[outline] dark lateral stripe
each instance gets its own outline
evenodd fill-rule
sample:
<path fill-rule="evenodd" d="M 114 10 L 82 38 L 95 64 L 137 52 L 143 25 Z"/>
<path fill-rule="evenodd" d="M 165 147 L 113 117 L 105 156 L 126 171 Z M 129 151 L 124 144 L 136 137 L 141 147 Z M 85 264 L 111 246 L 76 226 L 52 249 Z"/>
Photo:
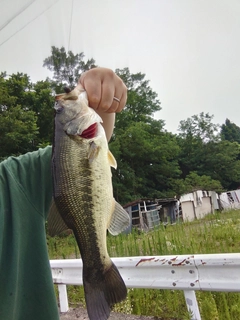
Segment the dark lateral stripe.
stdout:
<path fill-rule="evenodd" d="M 59 190 L 56 185 L 53 189 L 57 189 L 57 194 L 55 194 L 55 202 L 62 217 L 66 224 L 73 230 L 83 259 L 86 267 L 86 276 L 91 281 L 97 281 L 104 269 L 104 267 L 100 258 L 100 250 L 95 227 L 94 215 L 96 214 L 94 211 L 92 195 L 93 181 L 92 171 L 89 165 L 89 162 L 85 155 L 87 153 L 83 146 L 77 144 L 66 136 L 61 138 L 61 144 L 59 141 L 55 141 L 55 157 L 53 169 L 54 176 L 56 177 L 55 181 L 61 185 Z M 99 270 L 96 275 L 92 268 Z M 75 179 L 80 177 L 79 182 Z"/>

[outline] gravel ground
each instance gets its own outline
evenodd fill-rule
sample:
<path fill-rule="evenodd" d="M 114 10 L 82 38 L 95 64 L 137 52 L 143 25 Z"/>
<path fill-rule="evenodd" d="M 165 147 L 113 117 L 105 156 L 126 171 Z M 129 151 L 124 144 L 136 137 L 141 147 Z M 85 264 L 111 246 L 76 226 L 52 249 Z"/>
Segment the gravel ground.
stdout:
<path fill-rule="evenodd" d="M 60 319 L 63 320 L 89 320 L 86 309 L 82 308 L 70 308 L 70 310 L 66 313 L 61 313 L 60 315 Z M 160 318 L 143 316 L 129 315 L 119 313 L 111 312 L 111 314 L 109 318 L 109 320 L 141 320 L 157 320 L 157 319 L 161 320 Z"/>

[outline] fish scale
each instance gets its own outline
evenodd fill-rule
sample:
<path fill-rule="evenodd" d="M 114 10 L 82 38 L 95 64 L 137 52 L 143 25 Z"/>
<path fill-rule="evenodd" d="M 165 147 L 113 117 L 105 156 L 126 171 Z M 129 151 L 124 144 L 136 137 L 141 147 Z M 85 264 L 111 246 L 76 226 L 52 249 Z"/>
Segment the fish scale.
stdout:
<path fill-rule="evenodd" d="M 86 157 L 81 157 L 76 150 L 75 143 L 71 143 L 67 140 L 65 144 L 63 142 L 60 155 L 61 160 L 60 162 L 59 172 L 61 172 L 61 177 L 57 184 L 61 186 L 61 191 L 56 191 L 55 202 L 62 215 L 66 214 L 65 219 L 66 223 L 70 226 L 76 236 L 76 239 L 79 243 L 82 258 L 85 259 L 84 251 L 91 252 L 89 245 L 91 245 L 90 236 L 93 237 L 93 229 L 87 232 L 86 227 L 90 228 L 94 223 L 93 218 L 91 222 L 93 208 L 94 206 L 93 201 L 91 181 L 91 170 L 85 166 L 88 162 Z M 76 179 L 73 178 L 77 176 L 81 177 L 81 183 L 77 183 Z M 68 158 L 68 154 L 72 155 L 71 162 Z M 104 232 L 103 227 L 100 233 Z M 80 160 L 84 158 L 85 161 Z M 59 192 L 61 195 L 57 196 Z M 81 242 L 79 240 L 81 236 Z M 101 204 L 97 202 L 96 204 Z M 81 149 L 83 154 L 83 150 Z"/>
<path fill-rule="evenodd" d="M 112 262 L 107 252 L 106 237 L 107 228 L 114 236 L 129 226 L 129 217 L 125 210 L 113 199 L 112 178 L 110 166 L 116 166 L 115 160 L 109 150 L 104 130 L 100 123 L 101 119 L 94 110 L 88 107 L 86 96 L 74 91 L 57 97 L 54 136 L 52 163 L 53 183 L 53 206 L 48 219 L 49 229 L 51 225 L 62 231 L 65 227 L 73 230 L 83 261 L 83 282 L 87 309 L 90 320 L 104 320 L 108 319 L 112 305 L 125 299 L 127 292 L 126 287 L 116 267 Z"/>
<path fill-rule="evenodd" d="M 91 272 L 94 272 L 94 268 L 95 263 L 99 263 L 99 269 L 104 271 L 104 265 L 100 262 L 103 260 L 109 260 L 105 264 L 105 268 L 111 265 L 107 252 L 103 252 L 103 257 L 95 244 L 101 242 L 106 238 L 101 236 L 106 232 L 106 228 L 103 224 L 96 229 L 95 226 L 95 222 L 92 215 L 94 208 L 91 180 L 92 173 L 90 167 L 87 168 L 88 160 L 83 155 L 87 148 L 88 144 L 82 145 L 86 148 L 81 149 L 82 155 L 80 156 L 76 148 L 75 143 L 69 143 L 68 138 L 66 143 L 62 143 L 61 151 L 59 155 L 61 159 L 59 171 L 62 173 L 58 185 L 62 186 L 61 196 L 55 196 L 55 203 L 65 217 L 65 222 L 70 226 L 73 231 L 80 249 L 81 255 L 85 265 L 85 269 L 88 270 L 87 274 L 87 278 L 92 277 Z M 99 183 L 98 189 L 96 193 L 100 192 L 104 192 L 103 187 L 104 185 L 100 179 L 96 179 Z M 81 176 L 81 184 L 75 183 L 78 182 L 74 178 L 76 175 Z M 72 155 L 71 163 L 67 158 L 69 153 Z M 96 205 L 105 204 L 97 200 L 95 200 Z M 96 162 L 97 169 L 102 170 Z M 81 161 L 83 157 L 86 161 Z M 86 151 L 84 155 L 88 155 Z M 96 232 L 98 229 L 98 235 Z"/>

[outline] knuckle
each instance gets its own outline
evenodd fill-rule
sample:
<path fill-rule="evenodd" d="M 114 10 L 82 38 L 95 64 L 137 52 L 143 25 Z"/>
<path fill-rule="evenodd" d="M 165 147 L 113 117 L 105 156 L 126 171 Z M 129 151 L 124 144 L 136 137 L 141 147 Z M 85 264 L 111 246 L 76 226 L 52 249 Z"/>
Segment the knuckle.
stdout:
<path fill-rule="evenodd" d="M 95 106 L 99 104 L 100 100 L 100 99 L 96 94 L 95 96 L 94 94 L 90 96 L 89 99 L 90 103 Z"/>
<path fill-rule="evenodd" d="M 109 110 L 111 106 L 109 104 L 105 103 L 106 104 L 101 105 L 101 109 L 106 112 L 107 111 Z"/>
<path fill-rule="evenodd" d="M 114 70 L 108 69 L 106 69 L 106 73 L 109 77 L 113 79 L 116 75 L 113 71 Z"/>

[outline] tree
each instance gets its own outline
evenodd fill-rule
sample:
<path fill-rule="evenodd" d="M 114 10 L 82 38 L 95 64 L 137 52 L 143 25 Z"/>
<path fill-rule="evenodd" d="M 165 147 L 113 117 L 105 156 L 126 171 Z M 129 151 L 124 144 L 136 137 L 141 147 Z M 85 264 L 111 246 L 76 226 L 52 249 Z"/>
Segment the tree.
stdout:
<path fill-rule="evenodd" d="M 115 139 L 110 143 L 110 147 L 116 157 L 118 164 L 118 169 L 113 171 L 113 181 L 114 191 L 116 199 L 122 203 L 128 202 L 134 199 L 143 197 L 156 198 L 169 195 L 174 196 L 174 191 L 171 190 L 169 183 L 170 179 L 174 179 L 179 177 L 180 173 L 177 161 L 177 157 L 179 150 L 177 145 L 175 135 L 157 130 L 149 124 L 141 122 L 131 123 L 121 135 L 117 135 Z"/>
<path fill-rule="evenodd" d="M 50 85 L 50 83 L 46 81 L 41 81 L 34 84 L 31 82 L 29 77 L 26 74 L 18 73 L 8 77 L 2 73 L 0 76 L 0 111 L 1 117 L 0 121 L 1 125 L 0 131 L 1 137 L 0 143 L 1 145 L 1 149 L 0 153 L 2 158 L 10 155 L 18 155 L 25 152 L 35 150 L 40 146 L 44 146 L 52 143 L 53 125 L 54 112 L 53 114 L 54 99 Z"/>
<path fill-rule="evenodd" d="M 202 140 L 198 137 L 194 137 L 194 136 L 189 134 L 184 138 L 180 136 L 177 137 L 177 141 L 180 149 L 179 157 L 178 159 L 182 174 L 181 176 L 184 180 L 188 174 L 192 171 L 195 171 L 202 167 L 202 163 L 201 159 L 204 152 L 204 145 Z"/>
<path fill-rule="evenodd" d="M 113 183 L 115 196 L 122 204 L 140 197 L 158 197 L 172 193 L 169 182 L 171 178 L 178 177 L 180 173 L 177 161 L 177 156 L 179 149 L 177 145 L 175 136 L 164 131 L 164 120 L 155 120 L 153 116 L 155 112 L 161 110 L 160 102 L 157 97 L 157 94 L 151 88 L 148 80 L 145 79 L 145 74 L 140 73 L 131 74 L 128 68 L 118 69 L 115 71 L 122 79 L 125 83 L 128 89 L 128 97 L 126 106 L 122 112 L 116 115 L 116 120 L 114 134 L 110 143 L 110 148 L 117 159 L 118 165 L 117 171 L 113 171 Z"/>
<path fill-rule="evenodd" d="M 218 126 L 212 123 L 213 116 L 202 113 L 180 122 L 178 137 L 164 130 L 164 121 L 154 119 L 153 114 L 162 109 L 156 93 L 151 89 L 149 80 L 145 80 L 145 74 L 139 73 L 131 74 L 128 68 L 115 70 L 117 74 L 121 77 L 128 87 L 128 97 L 126 107 L 121 113 L 116 115 L 115 129 L 109 146 L 117 160 L 118 166 L 117 170 L 113 170 L 113 182 L 115 198 L 123 204 L 132 200 L 143 197 L 153 198 L 172 197 L 194 189 L 200 187 L 204 189 L 221 189 L 221 183 L 224 188 L 237 186 L 240 180 L 239 143 L 219 140 Z M 33 150 L 40 146 L 52 143 L 53 125 L 53 109 L 55 92 L 62 92 L 64 85 L 75 86 L 81 72 L 95 66 L 95 62 L 92 58 L 85 63 L 83 53 L 74 55 L 71 51 L 67 53 L 64 48 L 59 48 L 52 47 L 52 55 L 44 60 L 44 65 L 53 72 L 53 79 L 32 83 L 27 75 L 18 73 L 7 78 L 5 73 L 0 74 L 0 103 L 2 116 L 0 120 L 1 148 L 4 152 L 0 156 L 20 153 Z"/>
<path fill-rule="evenodd" d="M 228 119 L 226 119 L 225 124 L 222 124 L 221 129 L 221 136 L 222 140 L 226 140 L 232 142 L 236 142 L 240 143 L 240 127 L 233 123 Z"/>
<path fill-rule="evenodd" d="M 210 176 L 204 175 L 201 176 L 199 175 L 195 172 L 190 172 L 190 173 L 186 178 L 184 182 L 185 182 L 185 192 L 191 192 L 199 190 L 214 191 L 219 192 L 223 190 L 221 183 L 217 180 L 212 179 Z"/>
<path fill-rule="evenodd" d="M 158 122 L 154 122 L 153 116 L 155 112 L 161 110 L 160 102 L 157 98 L 157 93 L 152 90 L 149 84 L 149 80 L 145 80 L 145 74 L 140 73 L 131 74 L 128 68 L 122 69 L 116 69 L 116 74 L 123 80 L 126 85 L 128 89 L 128 96 L 126 105 L 124 109 L 121 113 L 117 114 L 115 128 L 115 132 L 118 136 L 120 130 L 125 131 L 126 127 L 136 122 L 142 122 L 154 125 L 158 125 L 158 130 L 162 130 L 164 126 L 164 120 L 159 120 Z"/>
<path fill-rule="evenodd" d="M 182 173 L 182 178 L 185 179 L 191 172 L 195 172 L 199 176 L 207 176 L 211 178 L 215 184 L 214 180 L 219 182 L 224 189 L 231 189 L 239 186 L 240 182 L 240 170 L 239 163 L 240 153 L 239 144 L 226 141 L 221 141 L 218 131 L 218 126 L 210 122 L 213 116 L 205 115 L 201 112 L 200 116 L 194 116 L 191 118 L 180 122 L 180 133 L 178 137 L 178 143 L 180 147 L 179 163 Z"/>
<path fill-rule="evenodd" d="M 40 81 L 33 85 L 32 99 L 31 110 L 34 111 L 37 117 L 37 124 L 39 131 L 38 138 L 36 142 L 38 147 L 43 147 L 52 143 L 53 139 L 54 119 L 54 101 L 55 103 L 54 95 L 51 88 L 51 82 L 47 81 Z"/>
<path fill-rule="evenodd" d="M 78 80 L 81 73 L 86 71 L 92 68 L 96 67 L 94 59 L 90 59 L 84 62 L 84 53 L 75 54 L 71 51 L 66 52 L 64 47 L 58 48 L 52 45 L 51 50 L 51 56 L 47 57 L 44 61 L 43 66 L 45 67 L 53 73 L 53 78 L 56 90 L 62 92 L 62 87 L 65 86 L 72 88 L 75 86 Z"/>
<path fill-rule="evenodd" d="M 36 138 L 38 132 L 36 122 L 36 118 L 34 112 L 30 111 L 24 111 L 18 104 L 15 107 L 9 110 L 1 110 L 0 125 L 0 137 L 1 135 L 0 144 L 0 158 L 2 159 L 10 155 L 18 155 L 30 151 L 34 150 L 34 141 Z"/>
<path fill-rule="evenodd" d="M 202 112 L 198 115 L 194 115 L 186 120 L 184 120 L 180 121 L 180 125 L 179 126 L 178 131 L 180 131 L 179 136 L 182 138 L 193 137 L 199 139 L 200 139 L 205 143 L 209 141 L 219 141 L 220 137 L 219 132 L 219 126 L 218 124 L 214 124 L 212 123 L 213 115 L 209 115 L 209 113 L 204 114 L 204 112 Z"/>
<path fill-rule="evenodd" d="M 220 137 L 218 131 L 219 125 L 212 124 L 213 115 L 205 114 L 203 112 L 198 115 L 194 115 L 186 120 L 180 121 L 179 129 L 178 141 L 181 151 L 179 157 L 179 162 L 182 172 L 182 177 L 185 179 L 188 174 L 193 171 L 198 172 L 202 170 L 204 173 L 205 163 L 205 155 L 208 143 L 220 141 Z"/>
<path fill-rule="evenodd" d="M 36 122 L 36 117 L 34 112 L 30 110 L 29 101 L 29 96 L 31 92 L 32 85 L 29 78 L 26 74 L 18 73 L 7 77 L 6 73 L 2 73 L 0 77 L 0 154 L 1 159 L 10 155 L 17 155 L 29 151 L 34 150 L 35 140 L 37 138 L 38 130 Z"/>
<path fill-rule="evenodd" d="M 28 91 L 31 87 L 31 85 L 28 76 L 24 74 L 16 73 L 18 74 L 10 76 L 7 80 L 6 74 L 1 74 L 0 79 L 0 158 L 2 159 L 10 155 L 17 155 L 29 151 L 34 150 L 35 140 L 37 137 L 38 131 L 35 113 L 29 109 L 27 102 L 25 103 L 24 96 L 26 99 Z M 19 104 L 23 102 L 23 106 Z"/>
<path fill-rule="evenodd" d="M 210 176 L 214 179 L 220 181 L 220 182 L 224 189 L 229 190 L 237 188 L 240 186 L 240 145 L 236 142 L 222 141 L 217 142 L 219 143 L 210 143 L 205 146 L 204 153 L 202 157 L 202 161 L 204 162 L 205 166 L 198 170 L 199 174 L 205 174 Z"/>

